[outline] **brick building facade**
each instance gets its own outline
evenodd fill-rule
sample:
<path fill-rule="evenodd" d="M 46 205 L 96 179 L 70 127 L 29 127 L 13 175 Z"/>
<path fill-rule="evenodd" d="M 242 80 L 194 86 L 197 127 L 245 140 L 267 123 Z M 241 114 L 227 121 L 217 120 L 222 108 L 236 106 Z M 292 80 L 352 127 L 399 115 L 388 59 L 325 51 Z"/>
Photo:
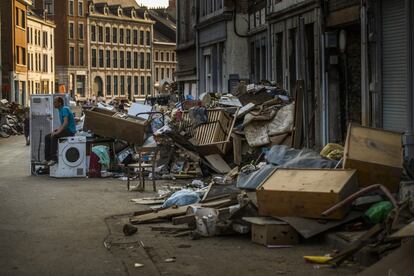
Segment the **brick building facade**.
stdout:
<path fill-rule="evenodd" d="M 28 97 L 27 90 L 27 8 L 33 3 L 29 0 L 11 0 L 7 1 L 0 1 L 2 37 L 1 36 L 2 64 L 2 88 L 2 97 L 21 104 L 26 105 Z M 9 16 L 3 16 L 7 14 Z"/>
<path fill-rule="evenodd" d="M 37 11 L 29 10 L 27 18 L 28 18 L 27 23 L 28 54 L 27 58 L 28 78 L 28 86 L 27 88 L 29 95 L 36 94 L 49 94 L 55 92 L 55 49 L 54 44 L 55 40 L 54 38 L 55 34 L 54 31 L 55 27 L 54 23 L 48 20 L 46 14 Z"/>
<path fill-rule="evenodd" d="M 88 83 L 88 55 L 87 12 L 88 0 L 63 0 L 58 3 L 54 0 L 35 0 L 35 5 L 36 9 L 43 9 L 47 10 L 49 18 L 55 22 L 56 26 L 55 46 L 56 48 L 55 54 L 56 58 L 55 62 L 56 66 L 56 91 L 70 93 L 72 98 L 81 100 L 86 98 L 89 94 Z"/>

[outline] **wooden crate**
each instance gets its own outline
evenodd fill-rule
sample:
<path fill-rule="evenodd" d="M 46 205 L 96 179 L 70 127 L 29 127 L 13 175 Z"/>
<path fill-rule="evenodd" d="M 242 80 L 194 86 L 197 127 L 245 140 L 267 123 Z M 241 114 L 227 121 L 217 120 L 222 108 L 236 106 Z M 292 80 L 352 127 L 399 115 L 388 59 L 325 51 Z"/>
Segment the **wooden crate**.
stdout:
<path fill-rule="evenodd" d="M 273 218 L 265 217 L 248 217 L 242 219 L 250 223 L 251 223 L 251 238 L 252 242 L 268 246 L 269 245 L 288 245 L 297 244 L 299 240 L 299 236 L 296 230 L 287 223 Z"/>
<path fill-rule="evenodd" d="M 343 168 L 357 169 L 358 173 L 358 182 L 361 187 L 364 187 L 375 184 L 382 184 L 395 193 L 398 189 L 403 169 L 403 158 L 402 133 L 393 132 L 358 126 L 351 123 L 348 128 L 347 138 L 345 146 Z"/>
<path fill-rule="evenodd" d="M 112 138 L 125 141 L 131 144 L 142 145 L 144 142 L 145 136 L 145 132 L 148 125 L 148 121 L 136 119 L 126 119 L 115 117 L 116 112 L 111 111 L 103 109 L 95 108 L 90 110 L 84 110 L 85 115 L 84 130 L 88 130 L 93 132 L 95 134 L 103 137 Z"/>
<path fill-rule="evenodd" d="M 198 126 L 194 126 L 187 111 L 183 113 L 183 120 L 180 128 L 186 130 L 191 135 L 194 145 L 198 148 L 198 152 L 204 155 L 208 155 L 216 153 L 225 154 L 227 151 L 235 121 L 234 117 L 229 115 L 224 109 L 207 109 L 208 118 L 208 122 Z"/>
<path fill-rule="evenodd" d="M 263 216 L 287 216 L 311 218 L 322 218 L 321 213 L 357 191 L 358 189 L 356 170 L 310 169 L 276 169 L 256 190 L 259 214 Z M 343 208 L 325 218 L 334 219 L 342 219 L 346 214 L 349 208 Z"/>

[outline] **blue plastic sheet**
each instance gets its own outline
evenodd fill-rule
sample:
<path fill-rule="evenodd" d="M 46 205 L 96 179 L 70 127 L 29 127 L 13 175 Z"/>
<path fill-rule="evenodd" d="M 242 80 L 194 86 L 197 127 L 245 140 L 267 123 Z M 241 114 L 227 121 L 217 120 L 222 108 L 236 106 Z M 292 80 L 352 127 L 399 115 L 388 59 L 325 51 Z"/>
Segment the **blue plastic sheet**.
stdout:
<path fill-rule="evenodd" d="M 178 206 L 183 206 L 197 203 L 201 200 L 200 199 L 199 195 L 195 192 L 190 190 L 182 190 L 175 193 L 168 198 L 164 203 L 162 207 L 167 208 L 175 205 Z"/>
<path fill-rule="evenodd" d="M 96 146 L 92 148 L 92 152 L 96 154 L 99 158 L 99 163 L 103 165 L 108 166 L 110 165 L 109 148 L 106 146 Z"/>

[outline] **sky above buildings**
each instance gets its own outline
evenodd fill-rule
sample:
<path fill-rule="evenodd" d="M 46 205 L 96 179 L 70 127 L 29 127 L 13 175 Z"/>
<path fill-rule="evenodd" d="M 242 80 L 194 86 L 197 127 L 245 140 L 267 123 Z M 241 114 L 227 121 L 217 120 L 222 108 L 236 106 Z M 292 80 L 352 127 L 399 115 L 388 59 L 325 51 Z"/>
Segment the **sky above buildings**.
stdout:
<path fill-rule="evenodd" d="M 137 0 L 138 4 L 147 6 L 148 7 L 153 7 L 168 6 L 168 0 Z"/>

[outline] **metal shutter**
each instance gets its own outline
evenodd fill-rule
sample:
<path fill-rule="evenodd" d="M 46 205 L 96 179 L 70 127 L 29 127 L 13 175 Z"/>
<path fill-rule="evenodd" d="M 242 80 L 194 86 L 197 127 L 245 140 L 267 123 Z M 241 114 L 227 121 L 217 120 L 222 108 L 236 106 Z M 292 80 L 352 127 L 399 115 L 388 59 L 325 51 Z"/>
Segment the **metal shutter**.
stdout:
<path fill-rule="evenodd" d="M 406 18 L 404 0 L 383 0 L 382 12 L 383 28 L 383 74 L 382 78 L 383 94 L 383 125 L 384 129 L 399 131 L 405 131 L 407 123 L 407 58 L 408 60 L 407 49 Z"/>

